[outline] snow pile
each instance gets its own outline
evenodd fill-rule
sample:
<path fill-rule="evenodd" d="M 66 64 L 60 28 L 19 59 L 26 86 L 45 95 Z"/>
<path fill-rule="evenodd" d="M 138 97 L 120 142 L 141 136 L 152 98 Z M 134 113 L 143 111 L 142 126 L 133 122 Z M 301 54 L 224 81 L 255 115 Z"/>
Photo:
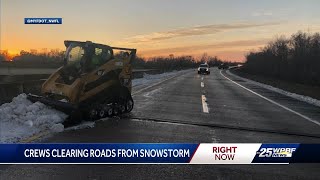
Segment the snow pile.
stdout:
<path fill-rule="evenodd" d="M 25 139 L 41 132 L 48 131 L 52 133 L 65 131 L 64 125 L 62 123 L 67 117 L 67 115 L 61 112 L 51 108 L 39 102 L 33 103 L 27 99 L 27 94 L 21 94 L 14 98 L 13 98 L 12 102 L 4 104 L 0 106 L 0 143 L 11 143 L 20 142 Z M 171 72 L 153 75 L 145 74 L 143 78 L 133 80 L 133 86 L 148 85 L 159 82 L 160 81 L 187 71 L 174 71 Z M 84 122 L 76 126 L 65 129 L 68 130 L 76 130 L 86 128 L 91 128 L 95 126 L 95 122 Z"/>
<path fill-rule="evenodd" d="M 179 71 L 165 72 L 166 73 L 152 75 L 144 73 L 144 74 L 143 78 L 135 79 L 132 80 L 132 86 L 136 86 L 145 85 L 149 85 L 156 82 L 166 79 L 170 77 L 172 77 L 185 72 L 189 70 L 181 70 L 183 71 Z"/>
<path fill-rule="evenodd" d="M 60 132 L 64 130 L 64 126 L 61 124 L 67 116 L 63 113 L 56 110 L 50 108 L 43 104 L 39 102 L 33 103 L 27 99 L 27 94 L 21 94 L 16 97 L 10 103 L 6 103 L 0 106 L 0 143 L 8 142 L 6 143 L 14 142 L 18 142 L 18 141 L 26 138 L 45 130 L 48 130 L 54 132 Z"/>
<path fill-rule="evenodd" d="M 308 96 L 301 95 L 294 93 L 290 92 L 274 87 L 270 85 L 265 84 L 248 79 L 244 78 L 234 74 L 229 71 L 226 72 L 230 75 L 238 78 L 248 82 L 264 88 L 281 94 L 284 95 L 288 96 L 301 101 L 320 107 L 320 100 L 312 98 Z"/>

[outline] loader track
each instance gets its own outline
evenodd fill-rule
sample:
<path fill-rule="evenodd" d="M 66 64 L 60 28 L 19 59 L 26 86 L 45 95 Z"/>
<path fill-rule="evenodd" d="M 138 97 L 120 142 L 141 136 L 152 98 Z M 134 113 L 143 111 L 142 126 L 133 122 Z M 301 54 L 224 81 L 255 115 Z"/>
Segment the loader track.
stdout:
<path fill-rule="evenodd" d="M 63 124 L 67 127 L 78 124 L 83 121 L 95 121 L 99 119 L 109 117 L 120 116 L 128 113 L 132 111 L 134 104 L 134 102 L 131 96 L 129 96 L 125 99 L 121 99 L 116 102 L 111 103 L 104 102 L 106 103 L 97 103 L 93 104 L 87 108 L 74 110 L 74 111 L 70 113 L 69 117 L 67 119 Z"/>

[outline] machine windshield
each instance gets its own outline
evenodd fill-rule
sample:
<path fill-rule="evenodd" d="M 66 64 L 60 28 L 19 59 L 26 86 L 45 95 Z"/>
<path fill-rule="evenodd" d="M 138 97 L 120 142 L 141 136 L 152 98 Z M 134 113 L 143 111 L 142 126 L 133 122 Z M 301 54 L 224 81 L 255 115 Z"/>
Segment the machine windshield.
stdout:
<path fill-rule="evenodd" d="M 84 55 L 84 48 L 80 46 L 75 44 L 71 44 L 67 49 L 66 54 L 66 58 L 68 66 L 70 64 L 79 64 L 80 66 L 80 61 L 83 57 Z"/>
<path fill-rule="evenodd" d="M 77 68 L 78 69 L 82 69 L 85 71 L 89 71 L 94 69 L 100 66 L 105 63 L 112 58 L 112 49 L 97 45 L 89 44 L 88 46 L 87 44 L 83 46 L 76 43 L 72 43 L 67 49 L 66 54 L 66 65 L 69 66 L 73 66 Z"/>
<path fill-rule="evenodd" d="M 78 45 L 72 44 L 67 48 L 66 55 L 66 65 L 70 66 L 74 66 L 75 68 L 80 69 L 81 67 L 81 62 L 80 62 L 84 55 L 84 48 Z"/>

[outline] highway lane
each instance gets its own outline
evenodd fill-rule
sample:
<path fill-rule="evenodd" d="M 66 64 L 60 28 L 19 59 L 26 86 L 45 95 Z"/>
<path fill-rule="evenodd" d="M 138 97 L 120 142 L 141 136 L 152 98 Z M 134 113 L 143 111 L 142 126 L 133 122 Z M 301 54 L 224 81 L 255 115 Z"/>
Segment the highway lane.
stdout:
<path fill-rule="evenodd" d="M 224 72 L 220 73 L 218 69 L 212 68 L 211 75 L 198 75 L 194 70 L 148 88 L 144 87 L 135 90 L 134 98 L 135 102 L 135 107 L 131 114 L 121 119 L 114 118 L 98 121 L 94 128 L 70 131 L 66 131 L 38 141 L 41 142 L 189 142 L 193 143 L 208 142 L 226 142 L 235 143 L 264 142 L 277 143 L 286 142 L 319 143 L 319 126 L 258 96 L 230 81 L 225 76 L 238 83 L 255 91 L 263 96 L 315 120 L 320 120 L 319 108 L 255 86 L 247 82 L 242 81 Z M 34 165 L 30 166 L 20 165 L 7 166 L 0 168 L 0 179 L 6 179 L 22 177 L 33 179 L 61 178 L 66 177 L 98 179 L 103 177 L 118 178 L 128 176 L 132 178 L 181 178 L 228 179 L 232 178 L 241 179 L 317 179 L 320 174 L 320 167 L 316 164 L 291 164 L 287 166 L 279 165 L 272 165 L 264 166 L 260 165 L 252 166 L 244 165 L 240 166 L 230 165 L 219 166 L 215 165 L 124 165 L 83 165 L 79 166 L 57 165 Z M 204 112 L 202 97 L 206 97 L 208 112 Z M 77 169 L 77 173 L 73 172 Z"/>
<path fill-rule="evenodd" d="M 211 106 L 211 110 L 210 117 L 217 122 L 225 125 L 228 124 L 241 127 L 246 127 L 256 129 L 261 129 L 268 130 L 280 133 L 280 132 L 296 134 L 310 134 L 320 136 L 320 126 L 319 122 L 320 118 L 320 108 L 294 99 L 266 89 L 259 87 L 252 83 L 238 79 L 223 72 L 214 71 L 214 76 L 205 77 L 204 81 L 207 86 L 206 91 L 208 100 Z M 310 118 L 318 124 L 309 121 Z"/>
<path fill-rule="evenodd" d="M 195 73 L 187 74 L 165 84 L 165 86 L 151 88 L 143 94 L 134 98 L 138 106 L 133 112 L 133 117 L 141 118 L 162 119 L 170 121 L 202 124 L 223 127 L 228 127 L 270 132 L 320 136 L 320 126 L 305 119 L 264 99 L 241 87 L 229 80 L 230 79 L 249 87 L 268 98 L 280 103 L 285 107 L 296 112 L 300 112 L 308 117 L 310 116 L 315 121 L 320 119 L 320 108 L 291 98 L 265 89 L 259 88 L 250 83 L 241 81 L 224 73 L 221 74 L 218 69 L 213 69 L 211 75 L 196 75 Z M 210 113 L 203 113 L 203 105 L 201 100 L 204 95 Z M 223 77 L 227 75 L 229 79 Z"/>

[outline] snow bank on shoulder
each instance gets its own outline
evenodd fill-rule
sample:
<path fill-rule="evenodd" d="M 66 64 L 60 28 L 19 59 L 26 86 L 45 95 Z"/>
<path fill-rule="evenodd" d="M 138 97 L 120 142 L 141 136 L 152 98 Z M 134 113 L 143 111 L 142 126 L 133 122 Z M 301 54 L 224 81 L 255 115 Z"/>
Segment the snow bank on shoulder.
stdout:
<path fill-rule="evenodd" d="M 0 143 L 15 143 L 39 133 L 48 130 L 53 133 L 60 132 L 64 131 L 65 129 L 62 122 L 66 119 L 67 115 L 61 112 L 51 108 L 39 102 L 33 103 L 27 99 L 27 94 L 21 94 L 14 98 L 13 98 L 12 102 L 0 105 Z M 133 86 L 145 85 L 149 85 L 179 74 L 189 70 L 184 70 L 182 71 L 175 71 L 159 74 L 154 75 L 144 74 L 143 78 L 133 80 Z M 86 128 L 90 128 L 94 127 L 95 123 L 93 122 L 85 122 L 73 127 L 67 128 L 67 130 L 76 130 Z"/>
<path fill-rule="evenodd" d="M 27 99 L 27 94 L 21 94 L 16 97 L 10 103 L 6 103 L 0 106 L 0 143 L 13 143 L 31 136 L 45 130 L 49 130 L 53 132 L 61 132 L 64 128 L 62 124 L 67 116 L 63 113 L 59 111 L 52 109 L 45 105 L 39 102 L 33 103 Z"/>
<path fill-rule="evenodd" d="M 228 69 L 227 74 L 229 74 L 230 75 L 254 84 L 264 88 L 281 94 L 284 95 L 288 96 L 301 101 L 320 107 L 320 100 L 312 98 L 311 97 L 298 94 L 286 91 L 282 89 L 277 88 L 270 85 L 265 84 L 248 79 L 241 77 L 233 73 L 231 73 Z"/>

